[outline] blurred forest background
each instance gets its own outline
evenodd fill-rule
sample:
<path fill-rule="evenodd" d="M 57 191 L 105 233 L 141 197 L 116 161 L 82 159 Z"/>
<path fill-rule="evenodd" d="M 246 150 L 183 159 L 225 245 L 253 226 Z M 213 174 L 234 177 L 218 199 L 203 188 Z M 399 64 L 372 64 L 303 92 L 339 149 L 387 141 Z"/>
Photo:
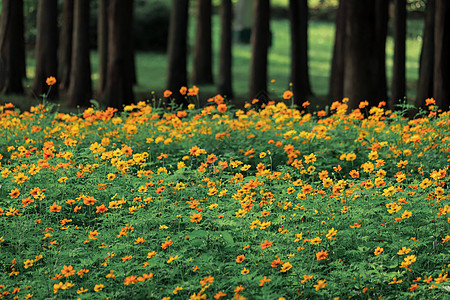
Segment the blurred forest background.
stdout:
<path fill-rule="evenodd" d="M 289 89 L 294 93 L 293 102 L 298 105 L 308 100 L 314 107 L 322 107 L 347 96 L 351 107 L 356 107 L 360 101 L 367 100 L 372 105 L 385 100 L 392 108 L 403 99 L 422 107 L 426 98 L 434 97 L 441 108 L 447 109 L 450 104 L 450 54 L 450 2 L 445 0 L 179 0 L 98 0 L 3 0 L 1 7 L 0 46 L 0 103 L 11 102 L 23 109 L 41 102 L 41 95 L 47 93 L 46 77 L 53 76 L 58 80 L 47 97 L 65 109 L 90 106 L 93 98 L 103 107 L 109 106 L 118 107 L 141 100 L 164 99 L 163 92 L 167 89 L 174 93 L 170 96 L 180 104 L 186 104 L 186 97 L 179 92 L 180 86 L 197 86 L 200 90 L 198 98 L 201 103 L 219 93 L 225 96 L 235 105 L 239 107 L 257 97 L 262 102 L 282 99 L 283 92 Z"/>

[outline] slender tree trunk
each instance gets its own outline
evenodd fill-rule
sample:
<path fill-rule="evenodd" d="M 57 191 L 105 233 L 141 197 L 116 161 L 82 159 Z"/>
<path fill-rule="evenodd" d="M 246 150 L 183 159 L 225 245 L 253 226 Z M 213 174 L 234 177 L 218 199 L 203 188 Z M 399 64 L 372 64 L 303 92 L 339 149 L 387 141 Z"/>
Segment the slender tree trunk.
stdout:
<path fill-rule="evenodd" d="M 187 86 L 187 40 L 188 36 L 187 32 L 188 22 L 188 16 L 189 0 L 172 0 L 172 8 L 170 20 L 168 46 L 168 78 L 167 89 L 171 91 L 177 104 L 188 105 L 187 101 L 183 95 L 181 95 L 179 91 L 182 86 Z"/>
<path fill-rule="evenodd" d="M 385 50 L 387 11 L 387 2 L 380 0 L 347 0 L 346 7 L 346 37 L 344 79 L 344 97 L 349 97 L 349 108 L 356 108 L 361 101 L 367 100 L 370 106 L 376 105 L 380 101 L 386 99 Z"/>
<path fill-rule="evenodd" d="M 57 77 L 57 41 L 58 37 L 57 30 L 57 15 L 58 9 L 57 0 L 39 0 L 37 10 L 37 27 L 36 50 L 36 63 L 35 76 L 33 86 L 34 93 L 38 96 L 48 92 L 48 87 L 46 84 L 46 79 L 51 76 Z M 55 99 L 58 93 L 58 88 L 53 88 L 48 98 Z"/>
<path fill-rule="evenodd" d="M 369 99 L 370 106 L 377 105 L 380 101 L 384 101 L 388 102 L 387 80 L 386 71 L 386 39 L 388 30 L 389 10 L 389 1 L 383 0 L 375 0 L 375 34 L 375 42 L 374 46 L 376 58 L 374 65 L 377 66 L 373 81 L 373 97 Z"/>
<path fill-rule="evenodd" d="M 211 0 L 197 0 L 197 16 L 196 39 L 194 51 L 194 58 L 192 80 L 194 84 L 206 84 L 213 83 L 212 66 L 212 48 L 211 15 L 212 9 L 211 4 Z"/>
<path fill-rule="evenodd" d="M 60 90 L 67 90 L 69 86 L 71 68 L 72 52 L 73 26 L 74 0 L 65 0 L 63 6 L 63 22 L 62 27 L 60 33 L 60 37 L 58 63 L 58 80 Z"/>
<path fill-rule="evenodd" d="M 422 43 L 422 48 L 420 57 L 420 61 L 418 85 L 418 89 L 415 104 L 416 107 L 425 107 L 425 99 L 433 97 L 433 93 L 434 59 L 434 37 L 435 15 L 435 0 L 428 0 L 426 6 L 426 10 L 424 31 Z"/>
<path fill-rule="evenodd" d="M 232 79 L 232 0 L 222 0 L 220 14 L 221 12 L 221 35 L 220 58 L 219 64 L 218 85 L 218 89 L 220 94 L 229 98 L 233 98 Z"/>
<path fill-rule="evenodd" d="M 23 67 L 25 64 L 24 49 L 23 2 L 22 0 L 3 0 L 2 4 L 3 4 L 1 16 L 0 33 L 0 92 L 8 94 L 14 93 L 21 94 L 24 92 L 22 83 L 23 73 Z"/>
<path fill-rule="evenodd" d="M 450 3 L 446 0 L 436 0 L 435 32 L 435 52 L 434 75 L 434 87 L 433 92 L 436 103 L 439 108 L 444 110 L 448 110 L 450 105 L 450 56 L 448 52 L 450 48 Z"/>
<path fill-rule="evenodd" d="M 108 59 L 107 78 L 105 90 L 105 99 L 109 106 L 120 108 L 125 105 L 133 102 L 134 98 L 133 89 L 133 79 L 132 68 L 129 51 L 131 51 L 132 21 L 132 15 L 133 1 L 129 0 L 125 1 L 121 0 L 110 0 L 108 15 Z"/>
<path fill-rule="evenodd" d="M 406 75 L 405 70 L 406 48 L 406 0 L 394 0 L 394 24 L 393 28 L 394 32 L 394 47 L 393 70 L 391 99 L 392 101 L 392 108 L 402 100 L 406 97 Z"/>
<path fill-rule="evenodd" d="M 70 77 L 70 86 L 68 92 L 67 99 L 68 105 L 74 107 L 78 105 L 83 106 L 87 106 L 92 95 L 91 74 L 90 58 L 89 35 L 89 18 L 90 0 L 75 0 L 74 11 L 74 21 L 72 67 Z"/>
<path fill-rule="evenodd" d="M 251 40 L 252 54 L 250 64 L 250 98 L 260 98 L 259 100 L 266 102 L 267 100 L 267 75 L 268 55 L 268 51 L 270 40 L 270 0 L 255 0 L 254 3 L 254 24 L 253 24 Z"/>
<path fill-rule="evenodd" d="M 345 11 L 345 6 L 346 0 L 340 0 L 339 5 L 336 16 L 336 28 L 331 71 L 329 88 L 330 100 L 334 101 L 337 100 L 341 101 L 343 97 L 344 69 L 345 47 L 345 22 L 346 18 Z"/>
<path fill-rule="evenodd" d="M 109 0 L 99 0 L 99 11 L 97 28 L 98 32 L 98 42 L 97 40 L 98 48 L 99 63 L 98 70 L 99 75 L 97 93 L 100 98 L 102 97 L 105 89 L 106 81 L 107 66 L 108 52 L 108 12 Z"/>
<path fill-rule="evenodd" d="M 291 82 L 293 86 L 294 101 L 297 106 L 301 105 L 311 94 L 308 63 L 308 4 L 307 0 L 289 0 L 289 12 L 291 32 Z"/>

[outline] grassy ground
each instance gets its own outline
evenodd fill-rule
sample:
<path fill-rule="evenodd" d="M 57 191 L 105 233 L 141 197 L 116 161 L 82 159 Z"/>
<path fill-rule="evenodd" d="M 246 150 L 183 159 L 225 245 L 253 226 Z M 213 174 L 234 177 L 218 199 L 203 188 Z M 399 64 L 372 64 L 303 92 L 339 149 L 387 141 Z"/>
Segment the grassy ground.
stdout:
<path fill-rule="evenodd" d="M 322 105 L 328 103 L 327 97 L 335 28 L 333 23 L 324 21 L 309 21 L 309 64 L 312 88 L 315 95 L 310 101 L 314 105 Z M 273 33 L 273 45 L 270 49 L 268 71 L 270 97 L 279 98 L 288 86 L 290 69 L 290 38 L 289 21 L 284 19 L 274 19 L 271 23 L 271 29 Z M 138 77 L 138 83 L 135 89 L 136 96 L 138 100 L 150 98 L 152 90 L 161 94 L 166 85 L 167 63 L 167 56 L 162 53 L 139 52 L 136 57 Z M 421 42 L 419 37 L 422 31 L 423 22 L 416 20 L 409 20 L 408 25 L 407 56 L 407 96 L 410 100 L 415 98 L 417 83 Z M 235 101 L 241 102 L 248 101 L 249 77 L 251 50 L 250 45 L 233 44 L 233 86 L 235 94 Z M 213 55 L 214 73 L 217 78 L 218 68 L 218 58 L 220 39 L 220 20 L 218 16 L 213 16 Z M 392 64 L 393 46 L 392 37 L 388 37 L 386 46 L 388 87 L 392 72 Z M 21 97 L 2 95 L 0 100 L 25 103 L 24 107 L 38 103 L 37 98 L 25 99 Z M 192 52 L 194 44 L 195 21 L 192 17 L 190 21 L 190 51 L 188 61 L 188 73 L 192 68 Z M 98 58 L 97 53 L 93 52 L 91 57 L 93 86 L 96 87 L 98 76 Z M 26 84 L 31 86 L 34 71 L 35 61 L 31 52 L 27 62 L 27 72 L 29 79 Z M 210 97 L 217 93 L 216 87 L 212 85 L 200 85 L 200 93 L 201 97 Z M 31 89 L 27 88 L 29 94 Z"/>

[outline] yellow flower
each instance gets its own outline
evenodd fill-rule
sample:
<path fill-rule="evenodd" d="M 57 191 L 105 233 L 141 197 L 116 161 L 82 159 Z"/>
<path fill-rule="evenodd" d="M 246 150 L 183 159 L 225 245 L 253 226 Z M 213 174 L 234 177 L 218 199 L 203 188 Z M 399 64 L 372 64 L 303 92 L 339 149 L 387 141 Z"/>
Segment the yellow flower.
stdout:
<path fill-rule="evenodd" d="M 383 248 L 379 247 L 377 247 L 374 252 L 375 255 L 377 255 L 381 254 L 384 250 Z"/>
<path fill-rule="evenodd" d="M 249 273 L 249 269 L 246 269 L 244 266 L 244 268 L 241 272 L 242 275 L 245 275 Z"/>
<path fill-rule="evenodd" d="M 411 250 L 410 248 L 402 247 L 403 248 L 396 253 L 399 255 L 404 255 L 410 252 Z"/>
<path fill-rule="evenodd" d="M 178 259 L 178 255 L 177 255 L 174 257 L 170 256 L 169 261 L 168 259 L 167 263 L 170 263 L 175 260 Z"/>
<path fill-rule="evenodd" d="M 286 272 L 292 268 L 292 264 L 288 262 L 284 262 L 286 263 L 283 263 L 282 268 L 281 266 L 280 272 Z"/>
<path fill-rule="evenodd" d="M 33 266 L 33 260 L 29 259 L 25 261 L 24 264 L 24 268 L 26 269 L 32 266 Z"/>
<path fill-rule="evenodd" d="M 94 288 L 94 291 L 97 292 L 101 291 L 104 287 L 104 285 L 102 284 L 96 284 Z"/>

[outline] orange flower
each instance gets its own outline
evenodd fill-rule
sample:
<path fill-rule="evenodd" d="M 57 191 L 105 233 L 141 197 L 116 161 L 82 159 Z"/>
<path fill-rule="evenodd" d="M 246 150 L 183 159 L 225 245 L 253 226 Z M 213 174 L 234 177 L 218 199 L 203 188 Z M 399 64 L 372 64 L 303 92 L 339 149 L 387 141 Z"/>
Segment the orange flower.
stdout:
<path fill-rule="evenodd" d="M 305 108 L 310 105 L 310 102 L 308 101 L 304 101 L 306 102 L 302 103 L 302 106 Z"/>
<path fill-rule="evenodd" d="M 17 188 L 13 190 L 11 190 L 9 194 L 11 198 L 17 198 L 20 194 L 19 190 Z"/>
<path fill-rule="evenodd" d="M 66 277 L 68 277 L 75 274 L 76 272 L 73 267 L 74 266 L 69 265 L 69 266 L 64 265 L 63 268 L 62 270 L 61 268 L 61 274 L 62 274 Z"/>
<path fill-rule="evenodd" d="M 52 76 L 48 77 L 46 80 L 46 84 L 50 86 L 54 85 L 56 82 L 56 78 Z"/>
<path fill-rule="evenodd" d="M 429 105 L 435 104 L 435 100 L 432 98 L 428 98 L 425 100 L 426 102 L 427 107 Z"/>
<path fill-rule="evenodd" d="M 198 213 L 193 213 L 192 217 L 191 215 L 190 218 L 191 222 L 199 223 L 202 219 L 202 217 L 200 213 L 196 214 Z"/>
<path fill-rule="evenodd" d="M 288 90 L 284 92 L 283 95 L 283 99 L 287 100 L 291 99 L 293 95 L 292 91 Z"/>
<path fill-rule="evenodd" d="M 281 264 L 282 264 L 282 262 L 280 258 L 279 258 L 275 260 L 271 263 L 271 267 L 276 267 Z"/>
<path fill-rule="evenodd" d="M 351 228 L 357 228 L 361 227 L 361 224 L 359 224 L 355 222 L 354 225 L 350 225 Z"/>
<path fill-rule="evenodd" d="M 374 252 L 374 255 L 378 255 L 382 253 L 384 250 L 383 248 L 379 247 L 377 247 Z"/>
<path fill-rule="evenodd" d="M 100 206 L 96 206 L 96 213 L 103 213 L 107 211 L 109 209 L 103 204 Z"/>
<path fill-rule="evenodd" d="M 245 257 L 245 255 L 238 255 L 236 259 L 237 264 L 238 263 L 242 263 L 244 261 Z"/>
<path fill-rule="evenodd" d="M 138 282 L 137 280 L 137 276 L 133 275 L 129 276 L 124 279 L 124 285 L 134 284 Z"/>
<path fill-rule="evenodd" d="M 138 244 L 143 243 L 146 241 L 142 238 L 144 237 L 137 237 L 139 238 L 135 239 L 135 243 L 133 244 Z"/>
<path fill-rule="evenodd" d="M 188 96 L 196 96 L 198 94 L 199 88 L 197 86 L 193 85 L 193 87 L 188 89 Z"/>
<path fill-rule="evenodd" d="M 87 205 L 92 205 L 96 203 L 97 201 L 94 197 L 90 196 L 88 196 L 84 198 L 84 204 Z"/>
<path fill-rule="evenodd" d="M 261 249 L 264 249 L 272 246 L 273 245 L 273 241 L 269 242 L 270 241 L 266 240 L 262 243 L 261 244 Z"/>
<path fill-rule="evenodd" d="M 266 277 L 265 275 L 263 278 L 263 279 L 260 280 L 260 282 L 259 286 L 262 286 L 267 282 L 271 281 L 271 279 Z"/>
<path fill-rule="evenodd" d="M 165 249 L 174 243 L 169 240 L 164 242 L 161 244 L 162 249 Z"/>
<path fill-rule="evenodd" d="M 206 285 L 208 283 L 213 283 L 214 281 L 214 276 L 213 278 L 210 274 L 208 277 L 204 277 L 204 279 L 200 281 L 200 283 L 202 287 Z"/>
<path fill-rule="evenodd" d="M 164 97 L 166 97 L 166 98 L 171 96 L 172 94 L 173 93 L 169 90 L 165 90 L 164 93 Z"/>
<path fill-rule="evenodd" d="M 328 255 L 328 252 L 326 251 L 322 251 L 324 250 L 320 251 L 317 254 L 316 252 L 316 257 L 318 261 L 323 260 L 321 259 L 326 259 Z"/>
<path fill-rule="evenodd" d="M 217 106 L 217 110 L 221 113 L 223 113 L 227 111 L 227 105 L 225 104 L 220 104 Z"/>
<path fill-rule="evenodd" d="M 187 87 L 183 86 L 184 87 L 181 87 L 179 91 L 181 95 L 185 95 L 187 91 Z"/>
<path fill-rule="evenodd" d="M 214 296 L 214 299 L 221 299 L 219 298 L 224 297 L 228 294 L 222 293 L 224 292 L 220 291 Z"/>
<path fill-rule="evenodd" d="M 55 203 L 53 203 L 50 207 L 50 212 L 60 212 L 61 208 L 61 206 L 60 206 Z"/>

